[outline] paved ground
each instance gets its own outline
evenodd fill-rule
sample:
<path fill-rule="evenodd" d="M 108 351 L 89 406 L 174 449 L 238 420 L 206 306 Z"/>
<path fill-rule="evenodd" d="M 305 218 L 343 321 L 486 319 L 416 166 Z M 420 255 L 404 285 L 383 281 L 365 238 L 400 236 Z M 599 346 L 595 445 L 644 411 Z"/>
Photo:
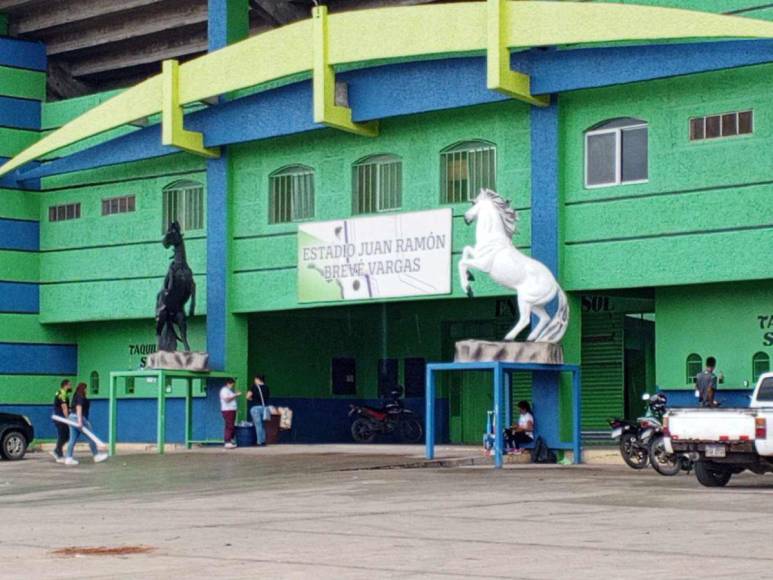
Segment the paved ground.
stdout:
<path fill-rule="evenodd" d="M 122 455 L 96 466 L 87 460 L 76 468 L 66 468 L 37 453 L 18 463 L 0 462 L 0 578 L 417 578 L 463 577 L 545 579 L 570 578 L 770 578 L 773 574 L 773 553 L 768 544 L 773 528 L 773 478 L 743 475 L 722 490 L 701 489 L 692 476 L 660 477 L 652 471 L 635 472 L 621 465 L 553 466 L 514 466 L 499 472 L 479 467 L 411 469 L 393 466 L 415 462 L 421 456 L 418 448 L 371 447 L 378 453 L 362 456 L 362 446 L 239 450 L 203 450 L 158 456 L 149 454 Z M 59 557 L 54 550 L 71 547 L 120 547 L 143 546 L 152 549 L 147 555 Z"/>

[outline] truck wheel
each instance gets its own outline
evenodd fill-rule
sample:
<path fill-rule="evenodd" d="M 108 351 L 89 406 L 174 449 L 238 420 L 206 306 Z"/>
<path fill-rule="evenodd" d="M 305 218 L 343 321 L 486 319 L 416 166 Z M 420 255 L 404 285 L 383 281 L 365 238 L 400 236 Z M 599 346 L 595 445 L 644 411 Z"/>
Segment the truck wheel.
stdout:
<path fill-rule="evenodd" d="M 710 487 L 723 487 L 730 481 L 732 474 L 731 470 L 725 467 L 721 467 L 716 464 L 706 461 L 700 460 L 695 463 L 695 471 L 697 479 L 703 486 Z"/>
<path fill-rule="evenodd" d="M 652 467 L 660 474 L 666 476 L 673 476 L 679 473 L 681 469 L 681 458 L 676 454 L 667 454 L 664 443 L 664 437 L 661 435 L 655 437 L 650 444 L 649 456 Z"/>

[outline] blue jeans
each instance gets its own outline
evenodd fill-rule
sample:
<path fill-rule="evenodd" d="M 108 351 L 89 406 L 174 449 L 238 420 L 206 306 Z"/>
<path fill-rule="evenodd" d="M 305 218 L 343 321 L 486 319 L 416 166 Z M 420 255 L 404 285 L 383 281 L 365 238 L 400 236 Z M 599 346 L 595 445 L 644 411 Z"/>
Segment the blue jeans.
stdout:
<path fill-rule="evenodd" d="M 257 445 L 264 445 L 266 440 L 266 433 L 263 419 L 266 407 L 260 405 L 256 405 L 249 411 L 256 430 L 257 440 Z"/>
<path fill-rule="evenodd" d="M 74 448 L 76 443 L 82 432 L 75 427 L 69 426 L 69 439 L 67 447 L 66 457 L 71 458 L 73 457 Z M 96 455 L 99 453 L 96 445 L 90 438 L 86 437 L 86 439 L 89 445 L 92 455 Z M 88 419 L 84 418 L 83 421 L 83 426 L 93 431 L 93 429 Z M 78 418 L 77 414 L 71 413 L 68 418 L 69 420 L 77 422 Z"/>

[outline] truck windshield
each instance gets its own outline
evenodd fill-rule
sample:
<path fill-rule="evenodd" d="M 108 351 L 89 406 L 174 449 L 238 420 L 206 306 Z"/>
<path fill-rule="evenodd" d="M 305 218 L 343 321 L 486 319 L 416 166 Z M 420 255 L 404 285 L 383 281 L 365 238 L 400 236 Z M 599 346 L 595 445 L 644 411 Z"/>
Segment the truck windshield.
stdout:
<path fill-rule="evenodd" d="M 773 377 L 769 377 L 764 379 L 759 389 L 757 396 L 757 401 L 764 402 L 768 402 L 773 401 Z"/>

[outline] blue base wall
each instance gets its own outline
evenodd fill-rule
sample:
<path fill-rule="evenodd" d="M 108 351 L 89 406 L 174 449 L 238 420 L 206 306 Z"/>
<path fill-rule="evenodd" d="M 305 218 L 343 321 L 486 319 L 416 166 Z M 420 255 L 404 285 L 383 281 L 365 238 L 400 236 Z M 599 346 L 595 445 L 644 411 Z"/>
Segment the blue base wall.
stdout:
<path fill-rule="evenodd" d="M 750 403 L 750 397 L 753 393 L 753 389 L 731 389 L 725 390 L 719 389 L 715 396 L 715 400 L 719 402 L 722 407 L 728 408 L 739 407 L 741 408 L 748 407 Z M 698 407 L 698 400 L 694 394 L 694 390 L 660 390 L 668 396 L 668 407 L 673 408 Z"/>
<path fill-rule="evenodd" d="M 292 408 L 294 413 L 292 431 L 282 434 L 281 442 L 304 443 L 341 443 L 352 442 L 350 430 L 352 418 L 348 417 L 349 404 L 380 406 L 380 400 L 346 399 L 275 398 L 270 402 L 276 406 L 286 406 Z M 155 443 L 157 428 L 157 403 L 156 399 L 133 398 L 118 400 L 117 439 L 119 443 Z M 195 398 L 192 405 L 193 419 L 193 439 L 198 441 L 211 440 L 221 441 L 223 437 L 223 422 L 220 410 L 217 388 L 209 388 L 206 397 Z M 52 405 L 0 405 L 0 411 L 26 415 L 33 423 L 37 439 L 55 439 L 56 433 L 51 417 Z M 165 428 L 166 442 L 171 443 L 184 443 L 184 399 L 170 398 L 166 402 L 167 407 Z M 90 419 L 97 435 L 107 441 L 108 435 L 108 405 L 105 399 L 94 399 L 91 406 Z M 448 442 L 448 399 L 438 399 L 436 406 L 436 442 L 441 443 Z M 404 400 L 405 406 L 416 413 L 423 424 L 424 398 L 410 398 Z M 396 442 L 386 437 L 381 442 Z"/>

